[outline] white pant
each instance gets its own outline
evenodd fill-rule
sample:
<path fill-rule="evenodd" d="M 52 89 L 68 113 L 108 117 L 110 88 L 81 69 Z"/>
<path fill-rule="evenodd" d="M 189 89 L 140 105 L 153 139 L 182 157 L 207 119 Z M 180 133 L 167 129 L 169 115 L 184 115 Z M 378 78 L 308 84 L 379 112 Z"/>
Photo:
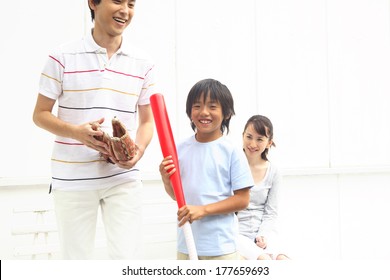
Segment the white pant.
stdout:
<path fill-rule="evenodd" d="M 93 256 L 98 210 L 100 205 L 106 234 L 108 254 L 113 259 L 137 259 L 138 246 L 141 242 L 140 233 L 142 222 L 142 205 L 141 200 L 142 182 L 132 182 L 123 184 L 107 189 L 92 191 L 66 191 L 54 190 L 53 194 L 61 247 L 64 259 L 91 259 Z"/>
<path fill-rule="evenodd" d="M 257 246 L 254 242 L 254 240 L 252 240 L 247 237 L 240 234 L 239 233 L 236 243 L 237 250 L 241 256 L 245 258 L 247 260 L 257 260 L 257 258 L 261 255 L 265 253 L 263 249 Z"/>
<path fill-rule="evenodd" d="M 267 247 L 265 250 L 259 247 L 255 244 L 254 239 L 251 239 L 241 234 L 239 234 L 237 238 L 236 243 L 237 250 L 242 257 L 243 257 L 247 260 L 257 260 L 258 257 L 263 254 L 268 254 L 272 256 L 272 258 L 274 258 L 281 253 L 280 248 L 279 250 L 278 242 L 275 237 L 267 238 Z"/>

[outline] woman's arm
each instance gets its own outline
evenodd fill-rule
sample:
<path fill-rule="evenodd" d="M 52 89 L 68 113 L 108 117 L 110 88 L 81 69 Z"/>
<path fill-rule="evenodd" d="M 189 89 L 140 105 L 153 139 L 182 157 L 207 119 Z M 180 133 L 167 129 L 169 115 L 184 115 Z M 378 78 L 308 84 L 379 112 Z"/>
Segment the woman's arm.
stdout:
<path fill-rule="evenodd" d="M 272 184 L 270 189 L 268 195 L 266 203 L 264 207 L 264 211 L 262 219 L 257 236 L 269 236 L 269 234 L 276 231 L 276 224 L 278 216 L 279 192 L 280 187 L 281 183 L 281 177 L 278 171 L 276 170 L 272 180 Z"/>

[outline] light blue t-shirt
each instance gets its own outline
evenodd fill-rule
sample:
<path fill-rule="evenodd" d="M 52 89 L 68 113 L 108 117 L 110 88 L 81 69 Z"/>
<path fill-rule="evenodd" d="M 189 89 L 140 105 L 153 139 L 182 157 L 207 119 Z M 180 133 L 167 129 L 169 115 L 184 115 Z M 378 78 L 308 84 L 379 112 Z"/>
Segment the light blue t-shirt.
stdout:
<path fill-rule="evenodd" d="M 233 195 L 233 191 L 254 186 L 253 180 L 248 163 L 243 152 L 237 149 L 238 148 L 224 136 L 214 141 L 206 143 L 200 143 L 193 136 L 178 144 L 177 150 L 182 183 L 186 204 L 191 205 L 205 205 L 223 200 Z M 200 220 L 194 221 L 191 225 L 198 256 L 217 256 L 232 253 L 236 251 L 235 239 L 237 228 L 234 219 L 234 212 L 229 214 L 208 216 Z M 178 251 L 182 253 L 188 254 L 185 238 L 180 227 L 178 230 Z"/>

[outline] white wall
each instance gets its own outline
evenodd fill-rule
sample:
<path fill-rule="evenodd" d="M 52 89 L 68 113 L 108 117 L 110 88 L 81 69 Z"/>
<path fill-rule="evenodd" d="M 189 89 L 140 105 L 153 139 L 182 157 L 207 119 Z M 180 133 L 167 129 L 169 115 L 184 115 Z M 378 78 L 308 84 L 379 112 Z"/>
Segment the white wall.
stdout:
<path fill-rule="evenodd" d="M 180 139 L 192 133 L 185 112 L 185 100 L 190 87 L 200 79 L 208 77 L 219 79 L 231 89 L 236 102 L 236 116 L 232 119 L 231 137 L 239 142 L 244 123 L 253 114 L 260 113 L 269 116 L 274 123 L 277 148 L 272 152 L 274 159 L 283 168 L 322 168 L 390 166 L 390 152 L 389 105 L 390 47 L 390 1 L 306 0 L 257 1 L 249 0 L 239 2 L 222 0 L 208 1 L 143 0 L 137 2 L 135 18 L 126 33 L 129 39 L 152 54 L 159 68 L 161 85 L 165 95 L 175 137 Z M 49 170 L 52 136 L 33 125 L 31 117 L 37 93 L 40 73 L 50 49 L 63 42 L 80 37 L 92 26 L 86 1 L 46 1 L 34 3 L 6 3 L 1 12 L 0 23 L 4 30 L 0 53 L 3 64 L 1 71 L 3 93 L 0 113 L 5 137 L 1 137 L 2 154 L 7 160 L 1 162 L 0 180 L 50 176 Z M 145 173 L 156 175 L 159 158 L 152 155 L 160 152 L 156 136 L 144 160 Z M 17 21 L 13 13 L 8 13 L 9 9 L 18 11 Z M 23 135 L 29 138 L 27 147 Z"/>
<path fill-rule="evenodd" d="M 390 224 L 388 220 L 390 193 L 389 185 L 390 179 L 389 170 L 380 171 L 364 170 L 356 171 L 341 170 L 331 174 L 326 173 L 298 174 L 289 174 L 284 176 L 284 180 L 280 213 L 280 234 L 288 252 L 292 258 L 300 260 L 386 260 L 390 259 L 390 241 L 388 237 L 390 233 Z"/>
<path fill-rule="evenodd" d="M 283 251 L 295 260 L 326 260 L 390 260 L 390 224 L 387 219 L 390 208 L 390 189 L 388 183 L 390 179 L 390 170 L 383 170 L 363 170 L 359 171 L 339 170 L 331 174 L 326 172 L 313 172 L 309 174 L 301 174 L 297 172 L 284 173 L 280 207 L 279 230 Z M 22 236 L 13 234 L 20 229 L 33 227 L 37 225 L 36 217 L 30 213 L 17 213 L 18 211 L 33 208 L 38 209 L 52 204 L 52 196 L 47 194 L 47 186 L 43 185 L 17 186 L 0 188 L 0 259 L 29 259 L 32 255 L 20 255 L 32 246 L 47 243 L 58 249 L 58 236 L 56 231 L 49 233 L 47 242 L 43 238 L 43 233 L 35 242 L 32 234 Z M 173 260 L 176 256 L 176 203 L 166 195 L 161 181 L 146 180 L 144 185 L 143 206 L 144 213 L 142 229 L 143 233 L 143 249 L 140 258 L 155 260 Z M 103 226 L 99 219 L 96 241 L 96 259 L 107 259 Z M 54 212 L 48 212 L 46 224 L 55 226 Z M 56 250 L 52 257 L 56 259 L 61 258 Z M 45 259 L 48 255 L 37 255 L 36 259 Z"/>
<path fill-rule="evenodd" d="M 190 87 L 200 79 L 210 77 L 218 79 L 230 88 L 235 98 L 236 116 L 232 119 L 230 136 L 240 145 L 242 126 L 252 114 L 265 114 L 274 122 L 276 147 L 271 152 L 271 157 L 286 172 L 298 169 L 297 185 L 306 180 L 304 175 L 324 172 L 327 176 L 315 176 L 309 185 L 297 193 L 295 188 L 288 192 L 290 197 L 309 195 L 315 196 L 310 202 L 317 207 L 323 190 L 327 189 L 326 195 L 332 203 L 339 201 L 338 229 L 349 234 L 359 230 L 359 223 L 345 224 L 345 219 L 361 206 L 367 197 L 372 199 L 379 188 L 379 199 L 388 198 L 390 155 L 389 103 L 390 51 L 390 0 L 281 0 L 277 1 L 255 0 L 236 1 L 226 0 L 164 0 L 137 0 L 135 18 L 126 33 L 128 38 L 151 53 L 160 69 L 160 77 L 175 138 L 180 139 L 192 133 L 185 112 L 185 100 Z M 0 163 L 0 188 L 48 183 L 50 176 L 50 158 L 53 136 L 33 125 L 31 117 L 37 93 L 40 73 L 50 49 L 63 42 L 82 36 L 92 26 L 86 0 L 53 1 L 42 0 L 37 2 L 11 1 L 3 3 L 0 13 L 0 25 L 2 29 L 2 43 L 0 47 L 2 95 L 0 105 L 1 132 L 0 143 L 3 159 Z M 158 179 L 159 147 L 156 136 L 144 157 L 143 165 L 146 179 Z M 341 251 L 333 255 L 350 257 L 355 250 L 344 236 L 330 234 L 340 242 Z M 382 217 L 377 219 L 363 211 L 370 227 L 381 226 Z M 373 174 L 364 178 L 369 186 L 369 190 L 360 184 L 361 175 L 367 169 Z M 343 180 L 359 183 L 355 190 L 354 183 L 342 188 L 338 185 Z M 339 177 L 339 170 L 352 170 L 351 175 Z M 309 220 L 321 223 L 314 214 Z M 320 243 L 315 234 L 313 244 Z M 299 200 L 298 209 L 306 204 Z M 376 213 L 381 208 L 371 207 Z M 290 234 L 290 225 L 284 229 Z M 334 208 L 326 210 L 334 214 Z"/>

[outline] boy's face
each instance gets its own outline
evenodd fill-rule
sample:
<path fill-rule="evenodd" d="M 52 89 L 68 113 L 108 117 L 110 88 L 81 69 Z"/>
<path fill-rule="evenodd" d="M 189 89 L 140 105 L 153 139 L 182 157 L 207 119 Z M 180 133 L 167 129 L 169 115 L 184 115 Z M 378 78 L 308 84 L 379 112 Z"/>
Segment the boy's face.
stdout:
<path fill-rule="evenodd" d="M 191 119 L 196 127 L 196 137 L 199 142 L 207 142 L 215 140 L 222 136 L 221 125 L 224 118 L 223 115 L 222 108 L 219 102 L 210 100 L 210 96 L 209 94 L 205 101 L 203 92 L 198 101 L 193 104 L 191 111 Z"/>
<path fill-rule="evenodd" d="M 130 1 L 128 0 L 102 0 L 99 4 L 95 5 L 92 0 L 89 0 L 90 8 L 94 10 L 95 16 L 95 32 L 99 32 L 112 37 L 121 36 L 126 27 L 129 25 L 134 14 L 135 0 Z"/>

